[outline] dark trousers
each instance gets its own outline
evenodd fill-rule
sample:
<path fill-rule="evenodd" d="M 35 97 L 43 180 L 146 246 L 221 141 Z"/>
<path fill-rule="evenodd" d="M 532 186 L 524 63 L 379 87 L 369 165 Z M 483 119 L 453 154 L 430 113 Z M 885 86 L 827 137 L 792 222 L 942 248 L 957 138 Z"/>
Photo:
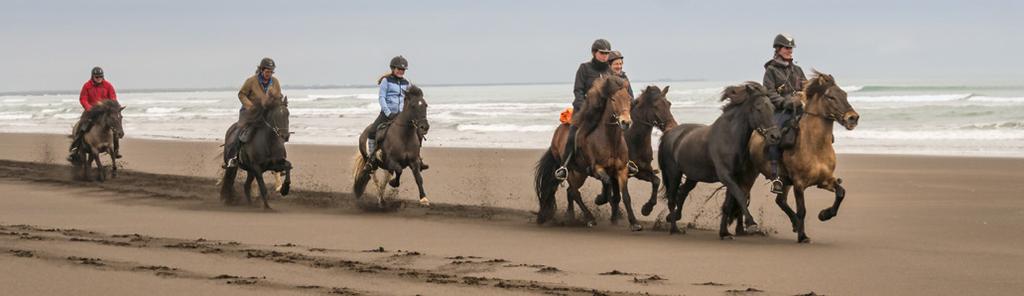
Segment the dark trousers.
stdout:
<path fill-rule="evenodd" d="M 784 111 L 780 112 L 776 112 L 773 116 L 773 119 L 776 125 L 781 129 L 788 124 L 788 123 L 794 116 L 792 111 Z M 770 161 L 780 161 L 782 157 L 782 150 L 778 144 L 768 144 L 767 147 L 767 156 Z"/>
<path fill-rule="evenodd" d="M 388 121 L 388 117 L 383 113 L 385 112 L 380 112 L 378 116 L 371 125 L 371 128 L 368 133 L 368 139 L 372 139 L 376 141 L 377 133 L 381 124 Z M 381 147 L 379 142 L 377 147 Z"/>

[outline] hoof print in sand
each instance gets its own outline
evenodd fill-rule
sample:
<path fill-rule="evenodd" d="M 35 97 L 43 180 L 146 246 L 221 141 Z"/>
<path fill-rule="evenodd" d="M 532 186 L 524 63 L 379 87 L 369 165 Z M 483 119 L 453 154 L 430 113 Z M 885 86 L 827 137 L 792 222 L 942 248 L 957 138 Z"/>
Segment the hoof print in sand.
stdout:
<path fill-rule="evenodd" d="M 24 250 L 15 250 L 13 249 L 8 251 L 16 257 L 22 257 L 29 258 L 34 257 L 34 253 L 32 251 Z"/>
<path fill-rule="evenodd" d="M 765 291 L 759 289 L 753 288 L 746 288 L 748 289 L 741 290 L 737 290 L 733 289 L 729 290 L 726 290 L 725 293 L 733 295 L 743 295 L 755 293 L 761 293 Z"/>
<path fill-rule="evenodd" d="M 101 266 L 105 266 L 101 259 L 97 258 L 91 258 L 81 257 L 71 256 L 66 259 L 70 261 L 75 261 L 80 264 L 85 265 Z"/>
<path fill-rule="evenodd" d="M 558 273 L 562 271 L 555 267 L 553 267 L 547 266 L 542 268 L 537 271 L 539 273 Z"/>
<path fill-rule="evenodd" d="M 634 277 L 633 280 L 634 283 L 642 284 L 646 284 L 664 281 L 668 279 L 666 279 L 657 275 L 652 275 L 648 277 L 640 278 Z"/>

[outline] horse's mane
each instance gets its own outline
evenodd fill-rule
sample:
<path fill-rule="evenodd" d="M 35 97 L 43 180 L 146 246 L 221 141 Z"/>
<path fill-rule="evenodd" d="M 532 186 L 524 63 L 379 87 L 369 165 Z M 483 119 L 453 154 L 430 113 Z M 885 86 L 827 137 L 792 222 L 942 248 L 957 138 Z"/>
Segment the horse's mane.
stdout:
<path fill-rule="evenodd" d="M 90 119 L 94 119 L 104 114 L 112 112 L 120 111 L 121 105 L 115 100 L 104 100 L 94 105 L 86 112 L 86 116 Z"/>
<path fill-rule="evenodd" d="M 831 75 L 820 72 L 815 69 L 812 69 L 813 73 L 811 79 L 806 82 L 804 86 L 804 92 L 808 98 L 812 97 L 814 94 L 818 94 L 823 93 L 830 88 L 836 85 L 834 77 Z"/>
<path fill-rule="evenodd" d="M 602 115 L 605 110 L 607 103 L 609 97 L 619 90 L 627 86 L 627 82 L 623 79 L 616 76 L 604 76 L 595 80 L 591 88 L 587 91 L 584 103 L 581 107 L 577 116 L 574 116 L 574 124 L 586 131 L 591 131 L 596 128 L 598 124 L 602 123 Z"/>
<path fill-rule="evenodd" d="M 417 86 L 415 85 L 410 85 L 408 89 L 407 91 L 406 89 L 406 97 L 417 97 L 422 98 L 423 94 L 422 90 Z"/>
<path fill-rule="evenodd" d="M 749 91 L 754 90 L 764 91 L 764 87 L 759 83 L 752 81 L 748 81 L 742 84 L 726 87 L 721 94 L 720 101 L 730 100 L 727 104 L 722 107 L 723 112 L 733 109 L 734 107 L 742 105 L 748 101 L 751 96 Z"/>
<path fill-rule="evenodd" d="M 276 100 L 272 100 L 265 106 L 261 104 L 253 104 L 253 108 L 246 109 L 246 112 L 243 114 L 241 122 L 243 126 L 250 126 L 254 124 L 264 124 L 265 119 L 267 115 L 268 111 L 282 104 L 282 103 Z"/>

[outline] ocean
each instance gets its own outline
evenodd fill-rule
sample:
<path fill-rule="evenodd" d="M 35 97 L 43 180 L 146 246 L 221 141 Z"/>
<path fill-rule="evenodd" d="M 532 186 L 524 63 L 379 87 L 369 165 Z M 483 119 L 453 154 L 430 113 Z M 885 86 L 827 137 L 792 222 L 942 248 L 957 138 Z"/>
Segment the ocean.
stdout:
<path fill-rule="evenodd" d="M 861 115 L 860 124 L 853 132 L 837 126 L 835 148 L 841 153 L 912 154 L 1024 157 L 1024 85 L 962 85 L 917 83 L 913 84 L 844 84 L 851 103 Z M 423 86 L 431 128 L 425 145 L 429 147 L 471 147 L 542 148 L 548 146 L 551 133 L 558 123 L 558 115 L 571 102 L 571 84 L 560 84 L 449 86 Z M 124 123 L 127 136 L 138 138 L 221 141 L 227 127 L 237 119 L 239 105 L 235 91 L 182 90 L 178 91 L 131 91 L 119 93 L 119 101 L 128 108 L 124 111 Z M 284 92 L 290 100 L 292 143 L 354 145 L 361 130 L 370 123 L 379 111 L 376 88 L 285 88 Z M 0 132 L 68 134 L 81 111 L 77 93 L 34 94 L 0 94 Z M 689 81 L 685 82 L 632 82 L 637 95 L 647 85 L 670 86 L 669 98 L 673 103 L 673 113 L 679 123 L 711 123 L 721 112 L 718 97 L 723 87 L 738 82 Z"/>

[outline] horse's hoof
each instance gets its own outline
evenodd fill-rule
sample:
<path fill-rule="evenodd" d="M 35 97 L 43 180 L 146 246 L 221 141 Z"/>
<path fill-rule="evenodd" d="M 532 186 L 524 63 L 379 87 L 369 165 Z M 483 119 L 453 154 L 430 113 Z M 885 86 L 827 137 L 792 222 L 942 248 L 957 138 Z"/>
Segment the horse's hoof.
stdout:
<path fill-rule="evenodd" d="M 827 221 L 834 217 L 835 216 L 829 209 L 825 209 L 820 212 L 819 213 L 818 217 L 820 221 Z"/>
<path fill-rule="evenodd" d="M 279 191 L 282 196 L 287 196 L 290 192 L 290 185 L 288 182 L 281 187 L 280 191 Z"/>
<path fill-rule="evenodd" d="M 677 215 L 673 212 L 666 216 L 666 222 L 668 222 L 672 223 L 676 221 L 681 220 L 676 216 Z"/>
<path fill-rule="evenodd" d="M 430 207 L 430 203 L 429 200 L 425 197 L 424 197 L 419 200 L 419 204 L 422 206 Z"/>
<path fill-rule="evenodd" d="M 591 220 L 586 223 L 586 225 L 588 228 L 592 228 L 596 226 L 597 225 L 596 221 Z"/>
<path fill-rule="evenodd" d="M 720 240 L 733 240 L 734 238 L 734 236 L 730 234 L 723 234 L 725 235 L 720 234 Z"/>
<path fill-rule="evenodd" d="M 645 203 L 642 207 L 641 212 L 643 216 L 649 216 L 652 211 L 655 204 L 649 203 Z"/>
<path fill-rule="evenodd" d="M 755 234 L 760 232 L 760 228 L 759 225 L 755 224 L 753 225 L 751 225 L 747 226 L 744 232 L 747 234 Z"/>
<path fill-rule="evenodd" d="M 808 237 L 805 236 L 798 238 L 798 243 L 803 244 L 807 244 L 811 243 L 811 239 Z"/>
<path fill-rule="evenodd" d="M 598 195 L 595 199 L 595 204 L 598 205 L 603 205 L 607 203 L 608 201 L 606 197 L 602 194 L 600 195 Z"/>
<path fill-rule="evenodd" d="M 630 226 L 630 230 L 636 232 L 642 231 L 643 230 L 643 226 L 639 224 L 633 224 Z"/>

